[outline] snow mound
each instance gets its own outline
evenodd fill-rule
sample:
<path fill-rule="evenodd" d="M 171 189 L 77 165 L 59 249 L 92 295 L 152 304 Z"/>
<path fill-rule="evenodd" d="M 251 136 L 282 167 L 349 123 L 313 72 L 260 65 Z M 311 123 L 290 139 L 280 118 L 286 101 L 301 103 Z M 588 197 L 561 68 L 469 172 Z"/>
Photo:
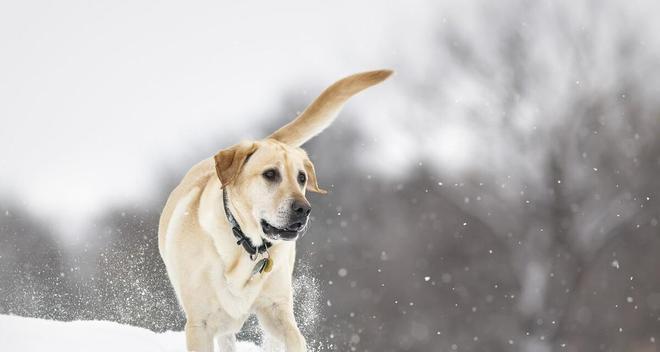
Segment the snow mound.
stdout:
<path fill-rule="evenodd" d="M 180 352 L 185 351 L 185 337 L 183 332 L 169 332 L 158 334 L 146 329 L 104 321 L 83 321 L 63 322 L 4 315 L 0 315 L 0 350 L 10 352 L 19 352 L 42 351 L 57 352 L 61 351 L 72 352 L 92 351 L 100 352 L 135 351 L 146 352 Z M 257 346 L 248 342 L 238 342 L 237 352 L 257 352 L 261 351 Z"/>

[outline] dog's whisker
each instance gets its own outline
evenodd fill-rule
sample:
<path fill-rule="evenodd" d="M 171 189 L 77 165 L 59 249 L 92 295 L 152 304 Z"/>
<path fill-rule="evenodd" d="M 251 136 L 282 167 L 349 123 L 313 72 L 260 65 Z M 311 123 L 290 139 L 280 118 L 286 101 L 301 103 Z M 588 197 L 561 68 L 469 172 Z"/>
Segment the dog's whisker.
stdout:
<path fill-rule="evenodd" d="M 310 227 L 311 221 L 313 220 L 309 219 L 306 223 L 301 231 L 301 239 L 306 234 Z"/>

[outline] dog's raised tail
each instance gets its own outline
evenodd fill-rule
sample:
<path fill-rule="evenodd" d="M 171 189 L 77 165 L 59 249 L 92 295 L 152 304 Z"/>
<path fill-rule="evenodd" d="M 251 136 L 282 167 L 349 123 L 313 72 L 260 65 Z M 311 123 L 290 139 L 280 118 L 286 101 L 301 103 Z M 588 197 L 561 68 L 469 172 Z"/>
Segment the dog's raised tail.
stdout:
<path fill-rule="evenodd" d="M 336 82 L 326 89 L 294 120 L 279 129 L 268 137 L 290 145 L 299 146 L 303 144 L 318 134 L 331 124 L 349 98 L 367 88 L 383 81 L 389 77 L 394 71 L 389 70 L 379 70 L 355 74 L 344 78 Z"/>

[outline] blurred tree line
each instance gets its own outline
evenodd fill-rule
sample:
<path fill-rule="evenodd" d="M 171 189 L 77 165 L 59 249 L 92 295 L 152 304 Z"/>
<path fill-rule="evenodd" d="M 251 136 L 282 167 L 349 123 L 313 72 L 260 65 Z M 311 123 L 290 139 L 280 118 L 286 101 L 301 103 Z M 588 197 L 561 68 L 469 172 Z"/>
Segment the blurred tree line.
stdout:
<path fill-rule="evenodd" d="M 609 230 L 608 240 L 582 252 L 573 243 L 575 235 L 567 231 L 570 216 L 579 216 L 583 202 L 568 201 L 547 190 L 549 196 L 527 206 L 524 197 L 512 204 L 502 201 L 497 207 L 491 204 L 499 186 L 487 175 L 473 175 L 458 182 L 421 162 L 399 180 L 369 174 L 351 156 L 360 153 L 363 140 L 350 126 L 351 115 L 346 117 L 308 146 L 323 185 L 331 191 L 327 196 L 311 196 L 315 211 L 310 232 L 299 241 L 299 269 L 296 275 L 308 281 L 298 287 L 297 314 L 312 345 L 332 350 L 409 351 L 449 350 L 496 351 L 522 350 L 532 336 L 559 350 L 603 350 L 612 351 L 650 345 L 660 326 L 660 262 L 656 202 L 639 199 L 641 212 Z M 14 204 L 4 203 L 0 233 L 0 313 L 62 319 L 105 319 L 159 330 L 182 329 L 184 320 L 171 289 L 157 250 L 157 223 L 162 202 L 112 208 L 98 220 L 86 243 L 75 249 L 63 247 L 42 223 Z M 533 269 L 535 259 L 550 262 L 537 277 L 527 278 L 526 272 Z M 599 172 L 615 177 L 619 169 L 603 164 Z M 660 142 L 645 146 L 660 155 Z M 644 164 L 658 172 L 657 159 Z M 613 206 L 611 202 L 600 202 L 605 210 Z M 564 187 L 571 187 L 569 178 L 562 178 Z M 547 219 L 536 214 L 547 214 L 559 217 Z M 654 178 L 649 176 L 649 186 L 656 187 Z M 161 201 L 171 186 L 164 186 Z M 565 206 L 569 215 L 559 210 Z"/>
<path fill-rule="evenodd" d="M 484 6 L 473 13 L 474 21 L 442 21 L 428 51 L 435 60 L 426 66 L 403 62 L 402 67 L 416 67 L 409 73 L 398 71 L 401 93 L 409 99 L 410 114 L 401 111 L 399 132 L 421 145 L 432 145 L 445 120 L 458 121 L 469 126 L 479 141 L 471 168 L 449 173 L 426 147 L 411 153 L 409 166 L 398 176 L 384 176 L 366 168 L 359 157 L 374 145 L 371 137 L 356 127 L 350 112 L 306 147 L 317 167 L 320 185 L 331 192 L 325 196 L 309 195 L 314 208 L 311 231 L 299 241 L 296 314 L 311 345 L 320 350 L 399 351 L 655 351 L 660 337 L 660 200 L 660 148 L 659 53 L 642 22 L 612 2 L 533 4 L 514 0 L 506 6 Z M 242 137 L 223 135 L 160 179 L 162 192 L 149 202 L 115 207 L 96 220 L 86 242 L 75 248 L 64 247 L 50 229 L 17 201 L 0 202 L 0 313 L 61 319 L 107 319 L 157 330 L 182 329 L 183 319 L 157 251 L 157 221 L 166 196 L 191 165 Z M 296 96 L 284 102 L 277 121 L 262 130 L 265 136 L 305 106 L 304 98 Z M 483 98 L 454 103 L 457 88 L 469 85 Z"/>

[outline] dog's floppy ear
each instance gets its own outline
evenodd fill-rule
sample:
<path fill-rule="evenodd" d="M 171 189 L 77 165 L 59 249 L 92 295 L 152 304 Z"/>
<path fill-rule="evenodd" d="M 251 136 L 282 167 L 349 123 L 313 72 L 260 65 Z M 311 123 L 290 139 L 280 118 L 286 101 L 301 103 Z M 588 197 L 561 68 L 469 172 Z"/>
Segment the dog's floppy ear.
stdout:
<path fill-rule="evenodd" d="M 268 137 L 274 139 L 286 144 L 294 146 L 300 146 L 329 126 L 336 117 L 341 109 L 350 97 L 369 87 L 379 83 L 388 78 L 394 72 L 390 70 L 379 70 L 377 71 L 363 72 L 346 77 L 336 82 L 324 91 L 295 119 L 272 134 Z"/>
<path fill-rule="evenodd" d="M 306 188 L 308 190 L 316 193 L 325 194 L 328 192 L 320 188 L 319 188 L 316 175 L 314 166 L 309 159 L 304 159 L 304 165 L 308 180 Z"/>
<path fill-rule="evenodd" d="M 216 172 L 218 177 L 220 180 L 223 188 L 232 183 L 236 179 L 248 158 L 258 149 L 256 143 L 241 143 L 220 151 L 214 156 Z"/>

